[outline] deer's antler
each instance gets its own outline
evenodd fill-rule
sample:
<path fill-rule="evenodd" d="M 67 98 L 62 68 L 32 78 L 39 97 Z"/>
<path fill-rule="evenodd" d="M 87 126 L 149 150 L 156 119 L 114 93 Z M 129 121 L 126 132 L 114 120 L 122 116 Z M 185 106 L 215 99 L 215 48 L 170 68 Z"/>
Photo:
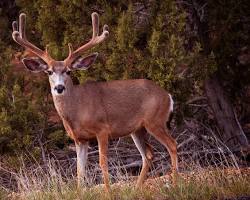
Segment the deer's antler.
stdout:
<path fill-rule="evenodd" d="M 14 21 L 12 24 L 13 31 L 12 36 L 15 42 L 16 42 L 27 49 L 35 54 L 42 59 L 48 64 L 49 64 L 54 61 L 50 56 L 47 51 L 47 47 L 45 51 L 44 51 L 34 45 L 27 40 L 26 35 L 25 29 L 26 21 L 26 14 L 23 13 L 19 15 L 19 29 L 17 21 Z"/>
<path fill-rule="evenodd" d="M 77 50 L 73 51 L 72 45 L 70 44 L 68 44 L 69 48 L 69 55 L 64 61 L 66 64 L 66 66 L 70 66 L 71 63 L 84 52 L 89 49 L 100 43 L 106 39 L 109 34 L 108 30 L 108 26 L 106 25 L 103 26 L 103 31 L 101 35 L 99 35 L 99 17 L 97 13 L 95 12 L 91 14 L 92 20 L 92 24 L 93 32 L 92 39 L 87 43 L 78 48 Z"/>

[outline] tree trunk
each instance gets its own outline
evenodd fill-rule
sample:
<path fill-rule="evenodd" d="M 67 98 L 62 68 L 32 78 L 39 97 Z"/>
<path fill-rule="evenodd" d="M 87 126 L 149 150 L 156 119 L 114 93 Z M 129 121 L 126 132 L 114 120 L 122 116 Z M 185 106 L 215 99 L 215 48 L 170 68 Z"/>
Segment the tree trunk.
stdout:
<path fill-rule="evenodd" d="M 221 137 L 224 143 L 233 151 L 239 151 L 247 149 L 249 144 L 247 139 L 238 120 L 236 116 L 236 114 L 231 103 L 227 97 L 224 93 L 224 91 L 220 83 L 216 73 L 213 75 L 205 81 L 205 90 L 208 100 L 209 105 L 212 109 L 214 116 L 220 129 L 222 133 Z"/>

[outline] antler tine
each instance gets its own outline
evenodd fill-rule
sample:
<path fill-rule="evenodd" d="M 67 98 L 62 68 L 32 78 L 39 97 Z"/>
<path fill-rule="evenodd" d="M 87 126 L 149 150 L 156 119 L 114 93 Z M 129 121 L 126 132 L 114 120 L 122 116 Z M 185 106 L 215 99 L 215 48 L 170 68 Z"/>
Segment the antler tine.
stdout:
<path fill-rule="evenodd" d="M 26 23 L 26 14 L 23 13 L 19 15 L 19 29 L 18 26 L 17 21 L 14 21 L 12 24 L 13 31 L 12 36 L 15 42 L 16 42 L 22 46 L 26 48 L 35 54 L 42 59 L 48 64 L 52 62 L 53 60 L 48 54 L 47 52 L 42 50 L 31 43 L 26 39 L 25 27 Z"/>
<path fill-rule="evenodd" d="M 98 37 L 98 43 L 99 43 L 106 39 L 107 38 L 109 34 L 108 30 L 108 26 L 106 23 L 103 27 L 103 31 L 101 35 L 99 36 Z"/>
<path fill-rule="evenodd" d="M 24 39 L 25 41 L 26 39 L 25 27 L 26 25 L 26 15 L 23 13 L 21 13 L 19 17 L 19 29 L 20 37 Z"/>
<path fill-rule="evenodd" d="M 13 21 L 12 26 L 13 32 L 16 31 L 18 31 L 18 26 L 17 28 L 18 24 L 17 26 L 17 21 Z"/>
<path fill-rule="evenodd" d="M 73 60 L 82 54 L 82 53 L 98 44 L 105 40 L 108 36 L 109 34 L 107 25 L 104 25 L 102 34 L 99 37 L 99 15 L 95 12 L 91 14 L 92 20 L 92 28 L 93 30 L 92 39 L 87 43 L 78 48 L 77 50 L 73 51 L 72 46 L 71 44 L 68 44 L 69 48 L 69 55 L 65 60 L 67 66 L 69 66 Z"/>
<path fill-rule="evenodd" d="M 71 43 L 68 43 L 69 50 L 69 54 L 70 56 L 73 52 L 73 47 Z"/>
<path fill-rule="evenodd" d="M 97 13 L 95 11 L 94 14 L 93 12 L 91 16 L 92 18 L 92 23 L 93 33 L 92 38 L 94 38 L 98 36 L 99 34 L 99 17 Z"/>

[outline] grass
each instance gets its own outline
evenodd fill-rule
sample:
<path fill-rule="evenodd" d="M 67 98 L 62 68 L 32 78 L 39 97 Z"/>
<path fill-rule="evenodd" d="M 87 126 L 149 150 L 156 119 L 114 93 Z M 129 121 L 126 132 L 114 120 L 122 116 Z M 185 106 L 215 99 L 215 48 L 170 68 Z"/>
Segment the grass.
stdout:
<path fill-rule="evenodd" d="M 245 177 L 239 174 L 227 175 L 221 171 L 216 170 L 212 172 L 200 172 L 199 176 L 203 176 L 199 178 L 193 176 L 189 177 L 191 180 L 187 180 L 180 178 L 177 185 L 175 186 L 164 188 L 161 189 L 161 192 L 166 199 L 177 200 L 202 200 L 231 198 L 235 198 L 241 196 L 250 196 L 250 189 L 249 185 L 250 181 L 250 176 Z"/>
<path fill-rule="evenodd" d="M 0 187 L 0 199 L 7 199 L 7 195 L 8 196 L 7 192 Z"/>
<path fill-rule="evenodd" d="M 42 173 L 38 170 L 34 173 L 29 174 L 28 171 L 20 171 L 16 176 L 17 183 L 18 187 L 16 192 L 11 192 L 7 193 L 5 189 L 0 187 L 0 199 L 21 200 L 70 200 L 74 199 L 81 200 L 96 200 L 94 199 L 115 200 L 121 199 L 128 200 L 140 200 L 144 199 L 147 200 L 156 199 L 161 200 L 165 199 L 174 200 L 209 200 L 231 198 L 242 196 L 250 196 L 250 170 L 242 172 L 236 169 L 226 170 L 222 170 L 217 168 L 209 169 L 201 169 L 184 174 L 180 174 L 175 185 L 171 184 L 166 176 L 148 180 L 144 186 L 139 190 L 134 188 L 134 182 L 128 181 L 122 183 L 120 182 L 113 184 L 111 188 L 112 190 L 110 195 L 105 191 L 103 185 L 97 185 L 90 187 L 83 187 L 77 190 L 75 177 L 63 177 L 57 170 L 50 166 L 48 171 Z"/>
<path fill-rule="evenodd" d="M 180 163 L 185 163 L 184 172 L 178 175 L 176 184 L 171 184 L 171 180 L 169 176 L 165 176 L 154 178 L 150 177 L 141 189 L 135 189 L 135 179 L 129 178 L 129 173 L 123 170 L 114 163 L 115 171 L 112 176 L 112 180 L 118 182 L 111 185 L 111 194 L 105 192 L 103 185 L 96 185 L 96 179 L 99 179 L 100 174 L 100 170 L 92 169 L 88 169 L 88 178 L 86 181 L 86 185 L 77 190 L 77 183 L 74 170 L 59 162 L 55 159 L 49 159 L 41 165 L 35 160 L 32 162 L 24 162 L 21 157 L 19 168 L 11 169 L 6 165 L 0 163 L 0 170 L 12 175 L 9 177 L 4 177 L 4 180 L 12 180 L 5 185 L 14 186 L 7 188 L 0 184 L 0 200 L 71 200 L 75 199 L 80 200 L 93 200 L 97 199 L 110 200 L 160 200 L 209 200 L 233 198 L 244 196 L 250 196 L 250 168 L 239 170 L 237 169 L 238 165 L 223 165 L 212 168 L 203 168 L 198 164 L 183 162 Z M 28 165 L 24 163 L 30 163 Z"/>

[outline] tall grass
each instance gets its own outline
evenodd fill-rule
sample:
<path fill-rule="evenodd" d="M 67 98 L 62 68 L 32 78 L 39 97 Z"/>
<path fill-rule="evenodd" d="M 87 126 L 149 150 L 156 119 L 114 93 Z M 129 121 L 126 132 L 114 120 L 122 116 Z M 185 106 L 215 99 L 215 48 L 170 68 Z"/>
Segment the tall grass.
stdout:
<path fill-rule="evenodd" d="M 77 182 L 75 173 L 76 169 L 76 160 L 72 157 L 64 162 L 55 158 L 57 157 L 46 158 L 43 163 L 39 162 L 29 154 L 20 159 L 16 168 L 11 170 L 9 166 L 14 166 L 18 161 L 13 162 L 7 161 L 8 165 L 0 163 L 0 173 L 3 171 L 10 175 L 11 179 L 5 187 L 1 180 L 2 174 L 0 176 L 0 199 L 20 200 L 45 199 L 59 200 L 64 199 L 80 199 L 84 200 L 99 199 L 115 200 L 122 199 L 130 200 L 135 199 L 182 200 L 209 200 L 231 198 L 242 196 L 250 196 L 250 169 L 242 171 L 239 168 L 238 160 L 230 150 L 216 137 L 206 136 L 199 132 L 204 141 L 198 140 L 196 135 L 192 135 L 187 139 L 188 134 L 184 133 L 178 135 L 178 141 L 179 147 L 178 151 L 179 163 L 182 172 L 177 178 L 177 183 L 173 185 L 169 176 L 157 177 L 159 173 L 164 173 L 168 171 L 170 162 L 169 155 L 157 145 L 153 145 L 155 154 L 154 167 L 149 174 L 150 177 L 141 189 L 134 188 L 136 179 L 131 174 L 128 167 L 128 163 L 135 163 L 138 167 L 141 163 L 141 159 L 137 149 L 129 143 L 124 143 L 118 148 L 119 141 L 110 148 L 109 155 L 110 160 L 109 164 L 112 184 L 110 195 L 105 191 L 103 185 L 98 185 L 101 179 L 101 172 L 98 163 L 98 151 L 94 150 L 89 153 L 89 165 L 87 171 L 88 177 L 82 187 L 77 189 Z M 4 180 L 8 179 L 5 175 Z M 124 160 L 128 160 L 125 164 Z M 129 148 L 129 154 L 127 153 Z"/>
<path fill-rule="evenodd" d="M 250 170 L 241 171 L 234 168 L 229 169 L 213 168 L 208 169 L 196 168 L 194 171 L 180 174 L 177 178 L 177 183 L 173 185 L 167 176 L 156 178 L 150 178 L 144 185 L 142 189 L 134 189 L 135 182 L 126 174 L 122 174 L 117 168 L 118 175 L 115 177 L 121 181 L 112 185 L 111 190 L 111 194 L 105 192 L 103 185 L 94 185 L 91 177 L 85 181 L 87 184 L 82 186 L 82 188 L 77 189 L 75 176 L 67 174 L 66 177 L 65 169 L 61 168 L 55 160 L 48 160 L 46 168 L 39 165 L 32 169 L 28 167 L 23 166 L 19 172 L 13 173 L 14 174 L 17 185 L 16 191 L 8 193 L 6 189 L 0 187 L 0 199 L 21 200 L 51 200 L 59 200 L 63 199 L 67 200 L 78 199 L 83 200 L 108 199 L 124 199 L 128 200 L 137 199 L 156 199 L 161 200 L 165 199 L 176 200 L 198 200 L 221 199 L 242 196 L 250 196 Z"/>

